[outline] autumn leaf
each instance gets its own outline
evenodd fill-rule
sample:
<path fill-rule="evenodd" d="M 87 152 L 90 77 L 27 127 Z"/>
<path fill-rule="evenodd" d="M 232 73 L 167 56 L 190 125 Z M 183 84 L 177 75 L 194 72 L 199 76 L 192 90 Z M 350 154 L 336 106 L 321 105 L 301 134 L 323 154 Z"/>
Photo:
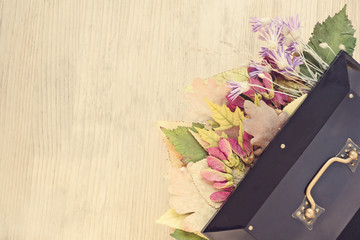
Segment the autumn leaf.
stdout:
<path fill-rule="evenodd" d="M 198 133 L 196 129 L 196 128 L 201 129 L 202 129 L 206 126 L 205 125 L 201 123 L 197 123 L 195 122 L 193 123 L 192 124 L 192 128 L 191 126 L 190 130 L 196 133 Z"/>
<path fill-rule="evenodd" d="M 255 96 L 254 101 L 255 105 L 260 106 L 261 96 L 260 94 L 256 93 L 254 94 L 254 98 Z"/>
<path fill-rule="evenodd" d="M 176 229 L 181 228 L 183 223 L 185 219 L 189 214 L 178 214 L 175 210 L 170 208 L 167 212 L 162 215 L 156 222 L 158 224 L 160 224 L 168 226 Z"/>
<path fill-rule="evenodd" d="M 306 98 L 307 96 L 307 94 L 305 94 L 301 96 L 294 100 L 286 106 L 283 110 L 285 112 L 291 117 L 296 111 Z"/>
<path fill-rule="evenodd" d="M 261 147 L 260 149 L 254 152 L 257 155 L 261 154 L 261 153 L 266 147 L 274 137 L 282 126 L 288 120 L 289 116 L 286 112 L 283 112 L 278 115 L 273 108 L 269 106 L 262 100 L 259 107 L 250 101 L 246 100 L 244 105 L 245 111 L 248 116 L 249 117 L 243 120 L 243 124 L 244 130 L 248 133 L 254 137 L 250 141 L 252 145 Z"/>
<path fill-rule="evenodd" d="M 169 235 L 171 236 L 177 240 L 207 240 L 207 238 L 205 238 L 201 237 L 194 233 L 187 232 L 179 229 L 175 229 L 175 231 L 171 234 Z"/>
<path fill-rule="evenodd" d="M 223 133 L 222 131 L 221 136 L 217 134 L 214 130 L 210 129 L 204 129 L 206 128 L 200 129 L 201 128 L 196 128 L 196 129 L 200 136 L 202 140 L 209 144 L 205 147 L 207 148 L 212 147 L 217 147 L 218 143 L 219 142 L 221 137 L 223 138 L 227 138 L 228 137 L 224 131 Z"/>
<path fill-rule="evenodd" d="M 169 140 L 162 130 L 163 128 L 171 130 L 173 130 L 179 127 L 180 126 L 189 128 L 192 127 L 192 123 L 184 122 L 177 122 L 157 121 L 156 125 L 160 132 L 163 140 L 167 148 L 170 160 L 172 166 L 180 168 L 180 167 L 184 166 L 184 162 L 182 161 L 183 157 L 175 148 L 175 147 Z"/>
<path fill-rule="evenodd" d="M 188 103 L 191 110 L 190 112 L 190 116 L 198 121 L 202 122 L 207 120 L 211 117 L 211 112 L 208 107 L 205 101 L 205 98 L 219 105 L 223 105 L 228 103 L 226 97 L 231 90 L 227 85 L 227 81 L 231 80 L 239 82 L 244 81 L 248 81 L 249 78 L 247 70 L 247 66 L 243 66 L 238 68 L 232 69 L 218 74 L 212 77 L 206 79 L 202 79 L 198 78 L 193 81 L 193 84 L 185 89 L 185 98 Z"/>
<path fill-rule="evenodd" d="M 208 204 L 208 202 L 202 197 L 193 181 L 192 177 L 187 168 L 184 167 L 180 169 L 178 168 L 171 168 L 169 172 L 169 180 L 170 182 L 169 191 L 171 195 L 169 202 L 171 208 L 181 215 L 185 214 L 189 214 L 184 220 L 181 229 L 188 232 L 200 232 L 205 225 L 209 221 L 216 211 L 216 209 Z"/>
<path fill-rule="evenodd" d="M 193 181 L 199 192 L 202 196 L 208 203 L 210 205 L 213 207 L 218 208 L 221 206 L 221 203 L 215 203 L 211 201 L 210 196 L 219 189 L 214 188 L 212 183 L 208 181 L 201 177 L 201 171 L 209 168 L 209 166 L 207 162 L 207 159 L 204 159 L 200 161 L 195 163 L 189 163 L 187 166 L 188 171 L 192 177 Z"/>
<path fill-rule="evenodd" d="M 226 96 L 230 91 L 231 89 L 227 87 L 225 82 L 218 84 L 215 79 L 211 78 L 206 81 L 202 79 L 198 78 L 193 81 L 192 87 L 185 91 L 185 100 L 189 103 L 190 111 L 189 116 L 198 121 L 202 122 L 207 120 L 211 117 L 211 112 L 206 104 L 205 97 L 213 102 L 221 105 L 227 103 Z"/>
<path fill-rule="evenodd" d="M 243 138 L 244 134 L 243 122 L 242 122 L 239 127 L 239 131 L 238 142 L 240 146 L 243 146 L 243 142 L 244 142 Z"/>
<path fill-rule="evenodd" d="M 238 82 L 247 81 L 249 80 L 248 70 L 248 66 L 246 65 L 245 65 L 244 66 L 226 71 L 218 74 L 212 77 L 214 79 L 220 84 L 224 83 L 228 81 L 234 81 Z"/>
<path fill-rule="evenodd" d="M 185 163 L 194 162 L 198 161 L 206 157 L 207 153 L 203 148 L 197 141 L 189 131 L 189 127 L 182 127 L 180 126 L 173 130 L 169 129 L 161 128 L 161 129 L 166 136 L 170 143 L 174 146 L 176 151 L 180 154 L 181 154 L 182 158 L 181 160 Z"/>
<path fill-rule="evenodd" d="M 217 130 L 224 130 L 237 126 L 239 126 L 241 122 L 245 117 L 242 111 L 237 107 L 234 112 L 231 112 L 229 108 L 225 105 L 221 106 L 208 100 L 206 100 L 212 113 L 212 117 L 219 125 L 220 126 L 214 129 Z"/>
<path fill-rule="evenodd" d="M 202 147 L 203 149 L 207 149 L 207 147 L 209 144 L 201 138 L 200 134 L 195 132 L 190 129 L 189 130 L 189 131 L 196 140 Z"/>

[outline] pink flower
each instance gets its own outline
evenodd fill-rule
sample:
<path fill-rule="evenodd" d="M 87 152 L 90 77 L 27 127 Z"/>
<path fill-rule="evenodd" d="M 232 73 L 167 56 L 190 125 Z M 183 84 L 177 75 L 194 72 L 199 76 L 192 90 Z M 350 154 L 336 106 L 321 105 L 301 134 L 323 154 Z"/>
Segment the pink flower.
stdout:
<path fill-rule="evenodd" d="M 241 157 L 241 159 L 244 163 L 249 165 L 253 165 L 253 160 L 254 162 L 255 158 L 253 151 L 253 147 L 250 142 L 250 141 L 252 138 L 252 136 L 246 132 L 244 130 L 243 135 L 243 142 L 239 144 L 239 143 L 237 140 L 229 138 L 228 140 L 234 152 Z"/>
<path fill-rule="evenodd" d="M 206 180 L 213 183 L 213 187 L 220 190 L 213 193 L 210 197 L 211 200 L 215 202 L 220 202 L 225 200 L 230 194 L 233 190 L 237 183 L 241 180 L 244 175 L 243 173 L 245 166 L 242 159 L 247 160 L 250 155 L 251 155 L 250 150 L 252 153 L 252 147 L 250 143 L 251 136 L 247 134 L 243 134 L 243 138 L 242 145 L 239 145 L 235 139 L 228 138 L 228 139 L 221 138 L 218 143 L 218 147 L 212 147 L 207 150 L 210 156 L 206 157 L 209 168 L 201 171 L 201 176 Z"/>
<path fill-rule="evenodd" d="M 265 102 L 270 106 L 277 108 L 281 108 L 283 106 L 287 105 L 287 103 L 291 101 L 290 97 L 280 92 L 274 90 L 274 84 L 271 76 L 268 72 L 264 71 L 262 73 L 258 74 L 257 78 L 249 78 L 249 84 L 251 87 L 249 90 L 243 93 L 235 99 L 231 99 L 228 94 L 227 98 L 229 102 L 228 106 L 230 110 L 234 111 L 236 107 L 243 109 L 244 107 L 245 98 L 243 97 L 250 98 L 253 102 L 255 98 L 255 93 L 260 94 Z"/>

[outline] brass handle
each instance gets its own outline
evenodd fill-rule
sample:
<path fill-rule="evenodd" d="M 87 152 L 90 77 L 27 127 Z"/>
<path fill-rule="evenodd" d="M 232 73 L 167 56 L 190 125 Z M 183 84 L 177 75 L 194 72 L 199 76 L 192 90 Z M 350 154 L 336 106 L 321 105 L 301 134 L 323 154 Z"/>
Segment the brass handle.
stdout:
<path fill-rule="evenodd" d="M 310 208 L 306 209 L 305 213 L 305 217 L 309 219 L 311 219 L 315 218 L 316 214 L 315 212 L 316 204 L 311 194 L 311 191 L 316 183 L 332 163 L 337 162 L 343 163 L 344 164 L 348 164 L 354 161 L 358 160 L 358 153 L 353 150 L 349 152 L 348 157 L 347 159 L 340 158 L 338 157 L 334 157 L 327 161 L 314 177 L 308 186 L 306 190 L 306 197 L 308 200 L 311 206 Z"/>
<path fill-rule="evenodd" d="M 310 182 L 306 189 L 306 194 L 302 202 L 298 208 L 293 212 L 292 217 L 298 220 L 304 224 L 308 229 L 308 230 L 312 230 L 315 223 L 318 217 L 325 212 L 325 209 L 320 206 L 316 204 L 311 194 L 313 188 L 320 178 L 330 166 L 332 164 L 335 162 L 346 164 L 349 169 L 354 173 L 359 163 L 358 159 L 360 154 L 360 147 L 353 142 L 350 138 L 348 138 L 345 145 L 338 154 L 334 157 L 328 160 L 320 169 L 315 176 Z"/>

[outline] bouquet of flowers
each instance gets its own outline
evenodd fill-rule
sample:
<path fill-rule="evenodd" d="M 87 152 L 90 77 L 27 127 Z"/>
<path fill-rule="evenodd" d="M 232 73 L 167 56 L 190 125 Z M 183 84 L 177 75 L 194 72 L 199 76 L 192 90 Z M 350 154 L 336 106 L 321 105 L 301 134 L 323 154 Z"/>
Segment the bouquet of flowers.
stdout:
<path fill-rule="evenodd" d="M 319 78 L 326 70 L 339 51 L 346 50 L 351 56 L 355 47 L 354 29 L 346 14 L 346 5 L 341 11 L 321 23 L 317 23 L 309 40 L 305 41 L 302 36 L 299 16 L 286 18 L 250 18 L 250 24 L 253 31 L 264 44 L 257 58 L 238 68 L 227 71 L 206 79 L 195 79 L 192 85 L 185 89 L 185 98 L 191 108 L 189 113 L 197 120 L 191 123 L 181 122 L 158 122 L 172 165 L 167 175 L 169 182 L 169 191 L 171 196 L 169 200 L 170 209 L 158 219 L 157 223 L 168 225 L 175 231 L 170 235 L 176 239 L 207 239 L 201 232 L 203 228 L 256 163 L 259 157 L 270 142 L 306 97 L 308 92 L 316 85 Z"/>

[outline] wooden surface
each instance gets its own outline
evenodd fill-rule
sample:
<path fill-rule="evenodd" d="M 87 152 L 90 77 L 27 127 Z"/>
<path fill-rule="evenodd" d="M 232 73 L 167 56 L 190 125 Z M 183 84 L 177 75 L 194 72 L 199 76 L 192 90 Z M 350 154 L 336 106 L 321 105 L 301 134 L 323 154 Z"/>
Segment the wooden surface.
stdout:
<path fill-rule="evenodd" d="M 0 0 L 0 204 L 0 240 L 55 239 L 94 239 L 147 240 L 170 239 L 168 227 L 156 225 L 155 221 L 168 207 L 167 184 L 163 176 L 169 165 L 166 151 L 155 126 L 156 120 L 187 120 L 182 89 L 196 77 L 206 77 L 240 65 L 256 53 L 260 45 L 248 24 L 249 17 L 286 16 L 299 14 L 303 22 L 303 38 L 308 38 L 316 21 L 321 20 L 341 9 L 344 3 L 348 1 L 348 13 L 355 27 L 357 39 L 360 31 L 360 1 L 314 0 L 299 1 L 241 0 L 226 1 L 164 0 L 141 1 L 137 0 Z M 355 52 L 355 58 L 359 60 L 359 46 Z"/>

